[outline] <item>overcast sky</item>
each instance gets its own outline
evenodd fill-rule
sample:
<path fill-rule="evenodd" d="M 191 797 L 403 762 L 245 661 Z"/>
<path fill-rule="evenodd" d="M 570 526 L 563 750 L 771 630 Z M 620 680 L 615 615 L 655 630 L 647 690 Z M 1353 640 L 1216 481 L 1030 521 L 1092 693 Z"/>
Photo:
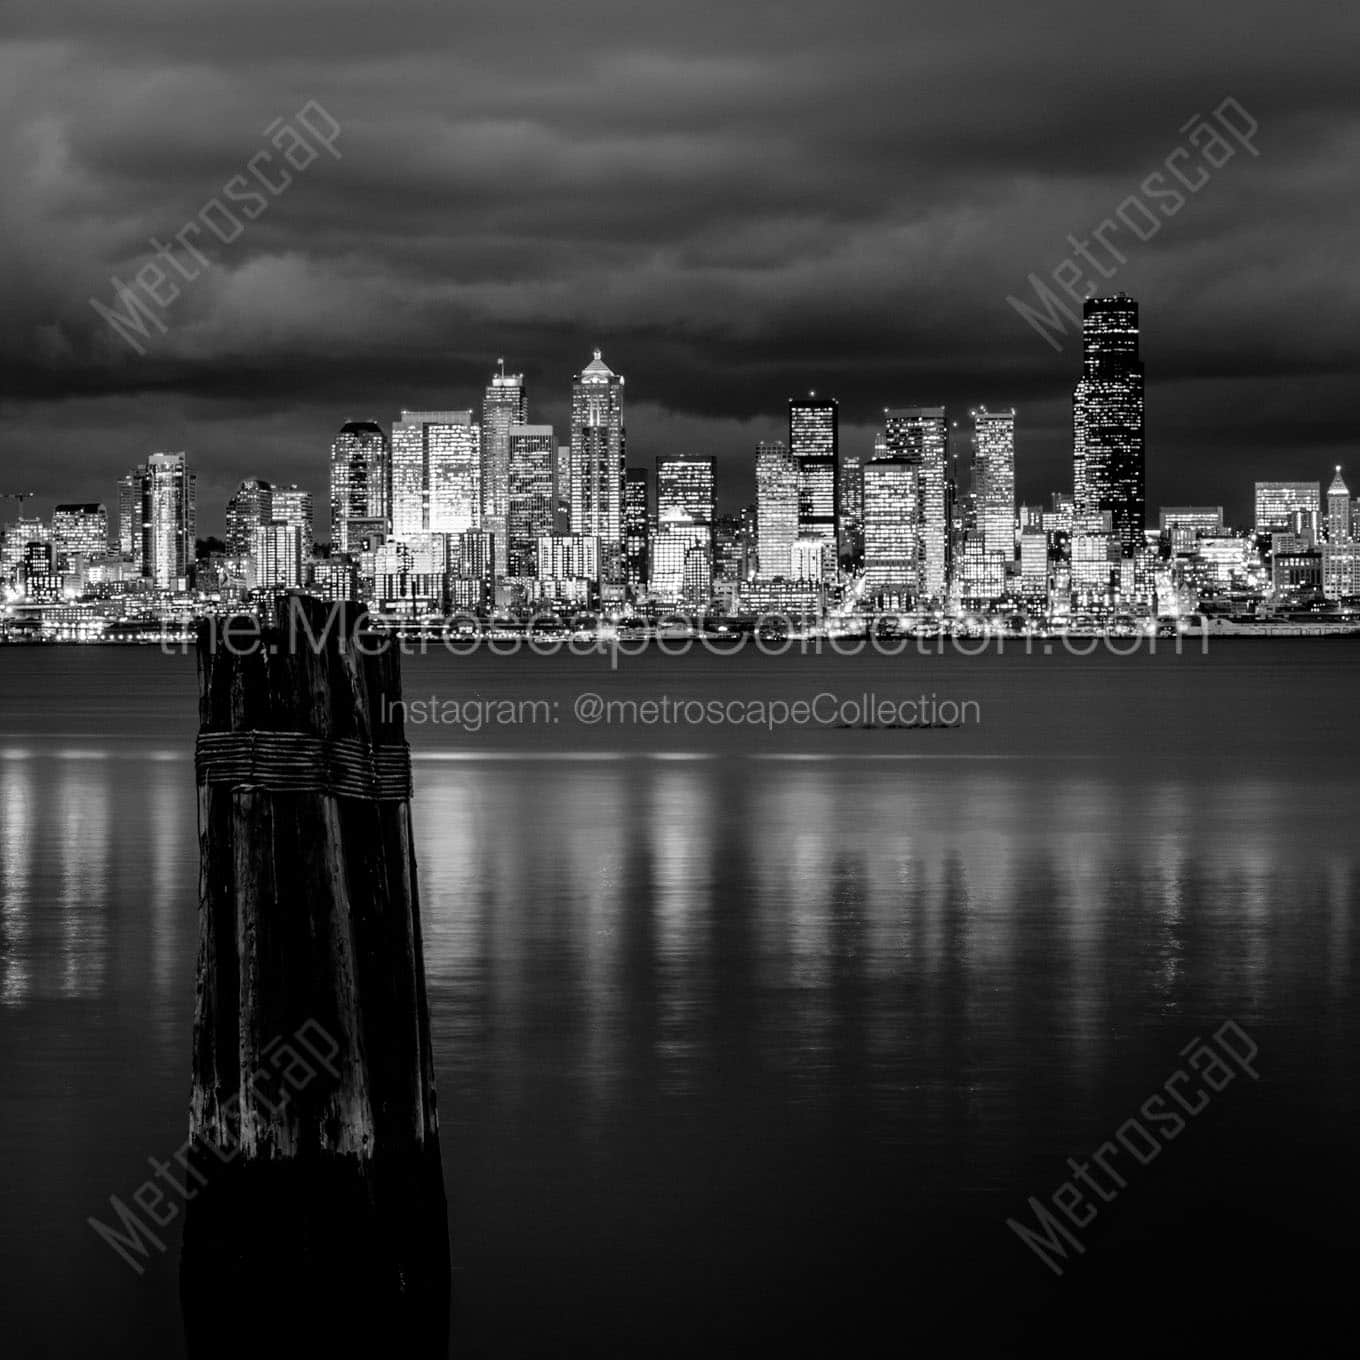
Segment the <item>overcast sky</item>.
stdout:
<path fill-rule="evenodd" d="M 867 451 L 882 406 L 948 403 L 960 420 L 975 403 L 1018 407 L 1018 493 L 1029 500 L 1070 485 L 1070 399 L 1080 351 L 1070 337 L 1057 352 L 1005 301 L 1051 271 L 1131 194 L 1149 201 L 1140 186 L 1189 137 L 1181 126 L 1233 97 L 1259 124 L 1254 157 L 1241 147 L 1144 242 L 1120 226 L 1121 263 L 1103 290 L 1125 289 L 1143 304 L 1149 503 L 1222 502 L 1243 513 L 1256 476 L 1327 477 L 1337 461 L 1360 470 L 1356 404 L 1360 132 L 1360 7 L 1350 3 L 1146 3 L 1115 12 L 1095 2 L 763 3 L 585 0 L 464 6 L 444 0 L 8 0 L 0 9 L 3 361 L 0 490 L 35 490 L 39 500 L 112 498 L 117 475 L 155 449 L 186 449 L 200 474 L 200 527 L 218 530 L 227 491 L 248 474 L 304 483 L 324 502 L 328 443 L 344 418 L 391 419 L 400 408 L 473 406 L 498 356 L 527 374 L 532 418 L 564 426 L 570 381 L 596 344 L 626 380 L 630 461 L 678 451 L 718 454 L 727 503 L 753 498 L 752 446 L 784 429 L 786 397 L 814 389 L 841 400 L 842 449 Z M 138 355 L 95 311 L 152 256 L 148 238 L 171 239 L 263 149 L 285 165 L 264 132 L 312 100 L 339 121 L 338 158 L 319 154 L 228 244 L 196 237 L 213 266 L 182 286 Z"/>

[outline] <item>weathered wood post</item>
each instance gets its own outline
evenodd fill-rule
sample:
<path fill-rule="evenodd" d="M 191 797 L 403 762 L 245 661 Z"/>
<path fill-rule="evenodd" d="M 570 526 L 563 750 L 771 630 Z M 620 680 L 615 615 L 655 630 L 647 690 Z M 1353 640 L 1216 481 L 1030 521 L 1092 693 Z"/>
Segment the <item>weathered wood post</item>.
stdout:
<path fill-rule="evenodd" d="M 191 1355 L 250 1351 L 262 1340 L 319 1354 L 350 1354 L 369 1344 L 403 1342 L 416 1354 L 443 1354 L 447 1347 L 449 1252 L 410 806 L 410 766 L 400 708 L 400 659 L 394 643 L 367 632 L 363 611 L 298 595 L 285 597 L 276 627 L 246 617 L 203 624 L 199 637 L 200 727 L 196 756 L 201 874 L 190 1128 L 193 1165 L 204 1179 L 187 1206 L 180 1278 Z"/>

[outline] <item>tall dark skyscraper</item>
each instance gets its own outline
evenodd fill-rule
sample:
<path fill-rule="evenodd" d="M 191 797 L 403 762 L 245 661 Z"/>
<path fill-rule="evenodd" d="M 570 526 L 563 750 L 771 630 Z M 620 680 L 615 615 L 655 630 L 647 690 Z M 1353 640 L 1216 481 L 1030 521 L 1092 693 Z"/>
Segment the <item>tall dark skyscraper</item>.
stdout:
<path fill-rule="evenodd" d="M 517 422 L 507 430 L 508 459 L 507 510 L 505 528 L 508 575 L 522 579 L 538 575 L 537 548 L 538 538 L 553 533 L 556 510 L 556 468 L 557 444 L 554 428 L 548 425 L 532 425 Z M 497 540 L 493 545 L 493 556 L 498 563 L 502 555 Z"/>
<path fill-rule="evenodd" d="M 798 530 L 800 536 L 820 536 L 834 546 L 837 540 L 840 504 L 840 473 L 838 455 L 838 406 L 835 400 L 819 400 L 811 393 L 806 400 L 790 400 L 789 405 L 789 450 L 797 467 L 799 499 Z"/>
<path fill-rule="evenodd" d="M 494 537 L 495 570 L 498 576 L 506 574 L 508 562 L 508 529 L 510 461 L 510 429 L 527 423 L 527 395 L 522 374 L 506 374 L 503 359 L 499 363 L 499 372 L 493 375 L 483 397 L 481 433 L 482 443 L 482 471 L 483 525 Z"/>
<path fill-rule="evenodd" d="M 1144 368 L 1139 355 L 1139 304 L 1122 292 L 1113 296 L 1088 298 L 1083 307 L 1083 371 L 1074 393 L 1074 479 L 1075 507 L 1078 514 L 1110 513 L 1115 537 L 1126 555 L 1141 545 L 1145 518 Z"/>
<path fill-rule="evenodd" d="M 624 567 L 628 586 L 636 592 L 645 588 L 649 580 L 650 515 L 649 492 L 650 474 L 644 467 L 627 467 L 625 475 L 623 515 L 624 525 Z"/>

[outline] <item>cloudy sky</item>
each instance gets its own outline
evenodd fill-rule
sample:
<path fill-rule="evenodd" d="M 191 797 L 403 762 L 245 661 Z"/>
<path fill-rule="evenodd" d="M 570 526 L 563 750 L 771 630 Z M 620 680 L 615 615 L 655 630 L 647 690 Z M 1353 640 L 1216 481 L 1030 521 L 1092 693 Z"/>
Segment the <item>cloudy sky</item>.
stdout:
<path fill-rule="evenodd" d="M 1070 485 L 1070 395 L 1079 353 L 1071 336 L 1056 351 L 1006 302 L 1052 272 L 1132 195 L 1164 213 L 1145 241 L 1118 224 L 1109 282 L 1140 299 L 1148 371 L 1149 503 L 1221 502 L 1244 513 L 1255 476 L 1326 476 L 1337 461 L 1360 470 L 1356 393 L 1360 7 L 1345 2 L 1146 3 L 1117 13 L 1091 1 L 780 1 L 510 0 L 474 7 L 442 0 L 8 0 L 0 9 L 3 355 L 0 490 L 35 490 L 39 500 L 112 498 L 116 476 L 151 450 L 186 448 L 200 472 L 200 526 L 216 530 L 228 489 L 247 474 L 311 485 L 323 501 L 327 444 L 344 418 L 390 419 L 400 408 L 472 406 L 498 355 L 528 376 L 532 418 L 564 426 L 570 379 L 597 344 L 628 383 L 629 454 L 717 453 L 728 503 L 751 497 L 751 446 L 781 432 L 785 398 L 811 389 L 840 398 L 843 448 L 867 450 L 882 406 L 948 403 L 960 419 L 978 402 L 1019 408 L 1018 492 L 1030 500 Z M 337 151 L 303 166 L 230 243 L 191 235 L 209 263 L 161 308 L 139 355 L 94 309 L 152 258 L 149 237 L 170 240 L 252 162 L 277 181 L 283 151 L 269 140 L 312 100 L 340 123 Z M 1231 97 L 1258 123 L 1255 157 L 1239 144 L 1172 216 L 1140 187 L 1182 145 L 1197 180 L 1206 161 L 1182 128 Z"/>

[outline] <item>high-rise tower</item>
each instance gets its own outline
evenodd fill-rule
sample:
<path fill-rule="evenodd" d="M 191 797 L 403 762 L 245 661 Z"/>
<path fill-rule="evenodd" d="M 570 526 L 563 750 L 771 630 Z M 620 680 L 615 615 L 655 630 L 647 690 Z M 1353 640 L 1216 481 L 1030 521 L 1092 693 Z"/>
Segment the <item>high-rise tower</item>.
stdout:
<path fill-rule="evenodd" d="M 163 589 L 175 589 L 187 576 L 195 556 L 196 514 L 196 476 L 188 467 L 185 453 L 154 453 L 148 457 L 143 480 L 142 509 L 142 530 L 143 540 L 142 573 Z"/>
<path fill-rule="evenodd" d="M 1001 553 L 1008 563 L 1014 559 L 1016 546 L 1014 485 L 1015 479 L 1015 411 L 992 412 L 983 407 L 972 412 L 974 427 L 974 452 L 972 485 L 977 527 L 983 553 Z"/>
<path fill-rule="evenodd" d="M 1338 465 L 1327 493 L 1327 538 L 1329 542 L 1338 543 L 1350 542 L 1353 533 L 1350 492 L 1342 476 L 1342 468 Z"/>
<path fill-rule="evenodd" d="M 404 411 L 393 425 L 391 459 L 391 512 L 393 536 L 402 539 L 424 533 L 458 534 L 481 525 L 481 444 L 479 427 L 473 422 L 471 410 L 459 411 Z"/>
<path fill-rule="evenodd" d="M 838 457 L 838 404 L 835 400 L 818 399 L 811 393 L 806 400 L 790 400 L 789 405 L 789 449 L 797 467 L 799 495 L 798 531 L 801 536 L 819 537 L 834 546 L 837 540 L 840 503 L 840 471 Z"/>
<path fill-rule="evenodd" d="M 591 361 L 573 382 L 571 423 L 570 486 L 570 521 L 572 534 L 598 537 L 606 579 L 616 581 L 621 570 L 622 530 L 622 502 L 625 459 L 625 436 L 623 406 L 624 379 L 605 364 L 598 348 Z"/>
<path fill-rule="evenodd" d="M 783 441 L 761 442 L 757 447 L 756 470 L 757 496 L 757 556 L 759 577 L 764 580 L 791 577 L 793 545 L 798 536 L 798 480 L 796 463 Z"/>
<path fill-rule="evenodd" d="M 1076 513 L 1088 516 L 1109 511 L 1114 535 L 1126 555 L 1141 546 L 1145 520 L 1144 368 L 1139 351 L 1139 304 L 1122 292 L 1113 296 L 1088 298 L 1083 307 L 1083 370 L 1074 393 L 1074 477 Z"/>
<path fill-rule="evenodd" d="M 331 542 L 334 552 L 348 553 L 357 549 L 351 542 L 350 525 L 353 521 L 387 521 L 389 513 L 389 451 L 387 437 L 381 426 L 371 421 L 347 421 L 341 428 L 331 446 L 330 474 Z"/>
<path fill-rule="evenodd" d="M 493 374 L 483 398 L 481 433 L 482 441 L 482 491 L 484 527 L 494 535 L 495 575 L 499 577 L 507 574 L 510 461 L 510 429 L 527 423 L 527 395 L 522 374 L 507 374 L 501 358 L 498 373 Z"/>
<path fill-rule="evenodd" d="M 916 465 L 919 502 L 916 520 L 919 539 L 917 592 L 925 599 L 941 599 L 946 595 L 950 556 L 949 510 L 948 427 L 945 407 L 895 408 L 884 412 L 884 443 L 888 455 L 906 459 Z"/>

